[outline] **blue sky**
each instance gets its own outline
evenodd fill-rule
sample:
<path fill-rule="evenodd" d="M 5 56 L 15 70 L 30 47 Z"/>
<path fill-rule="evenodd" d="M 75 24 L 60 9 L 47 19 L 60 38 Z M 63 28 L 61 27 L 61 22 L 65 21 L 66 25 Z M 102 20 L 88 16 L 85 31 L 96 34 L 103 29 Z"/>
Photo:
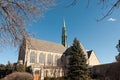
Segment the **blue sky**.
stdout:
<path fill-rule="evenodd" d="M 66 25 L 67 30 L 68 40 L 69 45 L 72 45 L 73 41 L 73 40 L 75 37 L 82 43 L 86 50 L 91 50 L 92 48 L 96 54 L 96 55 L 100 61 L 100 63 L 107 63 L 114 62 L 115 60 L 115 56 L 118 55 L 117 49 L 115 47 L 118 42 L 118 41 L 120 38 L 120 15 L 118 12 L 120 10 L 115 10 L 112 15 L 111 15 L 107 17 L 103 20 L 98 22 L 96 20 L 97 18 L 101 18 L 105 12 L 109 9 L 109 7 L 107 8 L 101 9 L 103 6 L 98 3 L 97 0 L 93 1 L 92 0 L 89 4 L 89 6 L 87 9 L 87 0 L 79 0 L 79 2 L 74 6 L 67 7 L 65 6 L 69 5 L 71 0 L 63 0 L 65 1 L 58 0 L 57 4 L 53 7 L 46 11 L 41 19 L 36 22 L 31 23 L 31 26 L 28 26 L 27 29 L 30 32 L 35 35 L 33 37 L 44 40 L 52 42 L 61 43 L 61 32 L 63 24 L 63 18 L 65 19 Z M 0 51 L 0 63 L 6 64 L 8 62 L 6 61 L 17 62 L 18 55 L 18 51 L 19 49 L 12 47 L 6 47 Z"/>

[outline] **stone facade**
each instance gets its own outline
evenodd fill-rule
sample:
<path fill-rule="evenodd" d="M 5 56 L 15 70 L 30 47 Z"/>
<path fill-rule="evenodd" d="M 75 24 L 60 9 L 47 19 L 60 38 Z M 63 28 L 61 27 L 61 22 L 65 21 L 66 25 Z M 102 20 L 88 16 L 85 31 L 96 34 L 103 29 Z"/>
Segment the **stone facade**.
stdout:
<path fill-rule="evenodd" d="M 23 60 L 23 64 L 27 67 L 31 66 L 33 73 L 34 74 L 40 75 L 39 76 L 40 80 L 43 80 L 45 76 L 46 77 L 60 77 L 66 74 L 67 69 L 64 67 L 67 66 L 68 62 L 70 46 L 69 48 L 64 47 L 62 44 L 59 44 L 51 42 L 40 40 L 33 38 L 29 38 L 25 40 L 24 39 L 23 43 L 20 48 L 19 55 L 19 60 Z M 91 65 L 89 66 L 98 65 L 99 63 L 99 62 L 92 49 L 92 51 L 86 51 L 83 46 L 83 49 L 85 52 L 86 57 L 88 61 L 87 64 Z"/>
<path fill-rule="evenodd" d="M 33 73 L 34 74 L 38 74 L 40 76 L 41 80 L 45 78 L 43 77 L 59 77 L 63 76 L 63 71 L 61 65 L 62 67 L 61 62 L 61 58 L 62 54 L 66 49 L 65 47 L 60 44 L 58 44 L 50 42 L 40 40 L 32 38 L 28 38 L 28 39 L 24 41 L 20 48 L 19 55 L 19 60 L 23 60 L 23 63 L 26 67 L 31 66 Z"/>

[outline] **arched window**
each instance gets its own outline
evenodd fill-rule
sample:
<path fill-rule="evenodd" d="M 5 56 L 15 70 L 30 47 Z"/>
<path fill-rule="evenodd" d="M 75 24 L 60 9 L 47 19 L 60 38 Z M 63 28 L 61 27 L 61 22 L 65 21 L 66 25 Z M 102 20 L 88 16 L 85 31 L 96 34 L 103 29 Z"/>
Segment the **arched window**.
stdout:
<path fill-rule="evenodd" d="M 31 52 L 30 57 L 30 63 L 35 63 L 35 53 L 33 52 Z"/>
<path fill-rule="evenodd" d="M 40 72 L 41 71 L 37 70 L 36 69 L 35 74 L 40 74 Z"/>
<path fill-rule="evenodd" d="M 52 64 L 52 55 L 50 54 L 49 53 L 47 59 L 48 57 L 47 61 L 47 64 Z"/>
<path fill-rule="evenodd" d="M 43 53 L 40 53 L 39 58 L 39 63 L 44 64 L 45 57 Z"/>
<path fill-rule="evenodd" d="M 58 56 L 56 54 L 55 59 L 55 65 L 59 64 L 58 63 Z"/>

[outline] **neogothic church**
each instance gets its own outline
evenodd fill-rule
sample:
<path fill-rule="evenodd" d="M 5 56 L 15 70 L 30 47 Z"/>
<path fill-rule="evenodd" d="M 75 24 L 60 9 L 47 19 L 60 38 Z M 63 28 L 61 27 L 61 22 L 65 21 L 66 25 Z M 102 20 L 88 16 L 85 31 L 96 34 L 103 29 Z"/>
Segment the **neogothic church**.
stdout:
<path fill-rule="evenodd" d="M 68 62 L 70 47 L 68 46 L 67 37 L 65 21 L 63 22 L 62 33 L 62 39 L 61 44 L 56 43 L 43 40 L 41 40 L 33 38 L 28 38 L 24 40 L 20 47 L 18 61 L 22 61 L 25 66 L 27 67 L 31 66 L 31 68 L 33 72 L 33 74 L 37 74 L 41 80 L 44 80 L 44 77 L 60 77 L 66 74 L 66 70 L 67 71 L 65 66 L 69 65 L 68 64 Z M 89 66 L 99 65 L 99 61 L 95 54 L 93 50 L 87 51 L 86 51 L 80 42 L 80 46 L 82 46 L 82 48 L 85 54 L 88 61 L 87 60 L 87 64 L 89 64 Z"/>

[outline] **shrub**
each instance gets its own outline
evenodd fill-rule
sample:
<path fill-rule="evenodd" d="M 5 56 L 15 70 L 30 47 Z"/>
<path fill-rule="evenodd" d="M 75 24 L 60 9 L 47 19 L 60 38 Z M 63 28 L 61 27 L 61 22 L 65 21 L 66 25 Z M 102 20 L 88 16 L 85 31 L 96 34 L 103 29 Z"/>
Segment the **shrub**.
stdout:
<path fill-rule="evenodd" d="M 4 78 L 1 80 L 33 80 L 33 76 L 31 74 L 24 72 L 15 72 L 13 73 L 8 75 Z"/>
<path fill-rule="evenodd" d="M 58 78 L 54 77 L 45 77 L 44 80 L 68 80 L 64 77 L 56 77 Z"/>

